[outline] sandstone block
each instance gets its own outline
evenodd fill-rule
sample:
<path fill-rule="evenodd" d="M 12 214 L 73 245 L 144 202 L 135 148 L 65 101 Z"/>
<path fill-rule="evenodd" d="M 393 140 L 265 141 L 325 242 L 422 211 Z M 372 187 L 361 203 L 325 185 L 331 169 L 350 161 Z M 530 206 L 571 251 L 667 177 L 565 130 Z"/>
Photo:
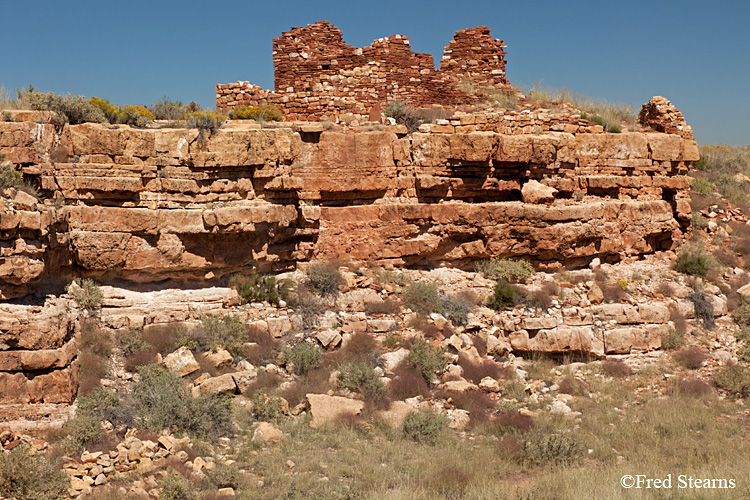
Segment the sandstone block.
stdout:
<path fill-rule="evenodd" d="M 200 365 L 195 359 L 192 352 L 184 346 L 166 356 L 163 361 L 165 366 L 169 371 L 173 372 L 182 377 L 190 374 L 200 369 Z"/>
<path fill-rule="evenodd" d="M 336 396 L 331 396 L 323 394 L 307 394 L 306 398 L 310 407 L 312 418 L 311 427 L 316 427 L 335 420 L 344 415 L 359 415 L 364 407 L 364 402 L 362 401 Z"/>

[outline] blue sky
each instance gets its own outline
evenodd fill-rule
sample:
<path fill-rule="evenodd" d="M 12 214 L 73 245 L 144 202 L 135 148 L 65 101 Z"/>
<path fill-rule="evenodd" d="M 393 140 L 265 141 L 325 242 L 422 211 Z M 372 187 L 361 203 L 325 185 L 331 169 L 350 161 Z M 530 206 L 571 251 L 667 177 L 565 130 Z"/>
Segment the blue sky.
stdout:
<path fill-rule="evenodd" d="M 750 144 L 747 120 L 750 115 L 750 56 L 750 1 L 568 1 L 367 1 L 221 1 L 96 1 L 0 0 L 1 37 L 0 82 L 8 90 L 33 84 L 37 89 L 107 98 L 118 104 L 149 104 L 164 96 L 214 107 L 215 84 L 247 80 L 267 88 L 273 88 L 272 39 L 292 27 L 327 19 L 342 29 L 345 42 L 362 48 L 380 37 L 397 33 L 409 36 L 413 50 L 433 54 L 437 63 L 456 29 L 485 25 L 508 46 L 507 75 L 513 83 L 528 86 L 540 81 L 597 98 L 623 102 L 639 107 L 654 95 L 666 96 L 682 111 L 700 143 Z"/>

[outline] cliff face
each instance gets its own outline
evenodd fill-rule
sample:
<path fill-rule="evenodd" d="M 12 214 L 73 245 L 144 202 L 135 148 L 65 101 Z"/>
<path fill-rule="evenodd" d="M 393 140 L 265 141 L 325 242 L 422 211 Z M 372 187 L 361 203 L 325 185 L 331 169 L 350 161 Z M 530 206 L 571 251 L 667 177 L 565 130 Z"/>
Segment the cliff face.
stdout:
<path fill-rule="evenodd" d="M 441 263 L 470 268 L 476 260 L 497 256 L 525 257 L 544 267 L 587 263 L 596 256 L 604 261 L 672 248 L 689 224 L 687 165 L 699 156 L 692 138 L 658 132 L 606 134 L 588 122 L 537 114 L 459 116 L 408 136 L 403 126 L 323 130 L 321 124 L 287 124 L 275 129 L 231 121 L 213 134 L 186 129 L 142 129 L 94 124 L 67 126 L 59 132 L 40 115 L 17 113 L 15 122 L 0 122 L 0 152 L 41 188 L 42 200 L 9 188 L 0 199 L 0 299 L 18 302 L 0 305 L 0 404 L 37 403 L 55 405 L 73 400 L 77 385 L 77 314 L 67 299 L 47 298 L 42 305 L 23 305 L 79 276 L 94 278 L 103 284 L 118 282 L 155 283 L 170 280 L 216 283 L 224 276 L 253 267 L 268 271 L 294 268 L 297 262 L 328 257 L 374 261 L 384 264 L 437 266 Z"/>
<path fill-rule="evenodd" d="M 50 125 L 18 122 L 0 124 L 1 152 L 39 182 L 46 199 L 42 203 L 23 193 L 7 192 L 0 217 L 4 245 L 0 273 L 0 292 L 7 300 L 30 292 L 29 284 L 81 275 L 105 281 L 115 279 L 144 282 L 178 279 L 210 280 L 253 266 L 269 270 L 289 269 L 297 262 L 318 258 L 341 257 L 406 265 L 449 264 L 470 267 L 474 260 L 498 255 L 526 257 L 546 266 L 583 263 L 595 257 L 608 259 L 671 248 L 689 221 L 687 163 L 699 157 L 695 142 L 671 133 L 573 133 L 553 131 L 533 134 L 506 134 L 478 124 L 423 127 L 424 132 L 408 135 L 398 126 L 369 131 L 364 129 L 324 130 L 318 125 L 291 125 L 287 128 L 262 129 L 253 124 L 229 124 L 209 137 L 189 129 L 138 129 L 90 124 L 67 127 L 58 135 Z"/>

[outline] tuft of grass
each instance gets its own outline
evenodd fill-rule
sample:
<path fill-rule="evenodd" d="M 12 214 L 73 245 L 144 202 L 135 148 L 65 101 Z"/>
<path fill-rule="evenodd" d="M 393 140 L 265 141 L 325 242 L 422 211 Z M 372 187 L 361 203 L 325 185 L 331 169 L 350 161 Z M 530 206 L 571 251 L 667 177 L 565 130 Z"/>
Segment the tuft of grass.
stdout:
<path fill-rule="evenodd" d="M 543 466 L 547 465 L 568 466 L 580 460 L 583 454 L 583 446 L 573 433 L 562 430 L 555 430 L 537 429 L 528 433 L 524 442 L 522 457 L 523 463 L 529 466 Z"/>
<path fill-rule="evenodd" d="M 198 111 L 190 112 L 185 114 L 186 126 L 188 128 L 193 128 L 212 133 L 216 132 L 222 125 L 225 120 L 224 116 L 205 109 L 204 111 Z"/>
<path fill-rule="evenodd" d="M 200 500 L 202 496 L 193 483 L 175 471 L 172 471 L 159 481 L 159 498 L 163 500 Z"/>
<path fill-rule="evenodd" d="M 240 120 L 247 120 L 251 119 L 259 121 L 281 121 L 283 118 L 283 113 L 278 107 L 271 105 L 247 107 L 249 106 L 240 106 L 232 109 L 229 114 L 229 119 Z"/>
<path fill-rule="evenodd" d="M 750 193 L 747 188 L 747 184 L 738 174 L 750 176 L 750 145 L 740 146 L 730 146 L 719 144 L 710 146 L 700 146 L 701 160 L 693 166 L 701 172 L 700 180 L 691 181 L 691 185 L 697 181 L 699 188 L 709 189 L 712 183 L 714 187 L 713 192 L 717 192 L 731 203 L 740 207 L 744 210 L 750 208 Z M 693 189 L 701 193 L 702 191 L 693 187 Z"/>

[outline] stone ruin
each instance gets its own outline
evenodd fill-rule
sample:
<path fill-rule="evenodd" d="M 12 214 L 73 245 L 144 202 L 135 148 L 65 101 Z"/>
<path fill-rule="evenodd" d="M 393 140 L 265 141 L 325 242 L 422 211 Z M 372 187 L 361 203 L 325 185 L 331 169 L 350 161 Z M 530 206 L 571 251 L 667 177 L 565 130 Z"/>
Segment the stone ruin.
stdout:
<path fill-rule="evenodd" d="M 505 46 L 502 41 L 491 38 L 489 28 L 482 26 L 458 31 L 445 50 L 439 69 L 435 69 L 432 55 L 412 52 L 408 37 L 397 35 L 377 39 L 369 47 L 357 48 L 344 43 L 340 29 L 325 20 L 305 27 L 295 27 L 273 40 L 273 62 L 275 74 L 275 91 L 266 90 L 244 81 L 217 86 L 216 110 L 227 110 L 240 106 L 273 105 L 279 107 L 288 120 L 317 120 L 324 116 L 335 121 L 346 114 L 363 120 L 372 115 L 379 117 L 380 111 L 389 101 L 402 100 L 416 107 L 437 105 L 454 106 L 476 103 L 479 96 L 463 92 L 457 84 L 487 85 L 512 91 L 505 75 Z"/>

